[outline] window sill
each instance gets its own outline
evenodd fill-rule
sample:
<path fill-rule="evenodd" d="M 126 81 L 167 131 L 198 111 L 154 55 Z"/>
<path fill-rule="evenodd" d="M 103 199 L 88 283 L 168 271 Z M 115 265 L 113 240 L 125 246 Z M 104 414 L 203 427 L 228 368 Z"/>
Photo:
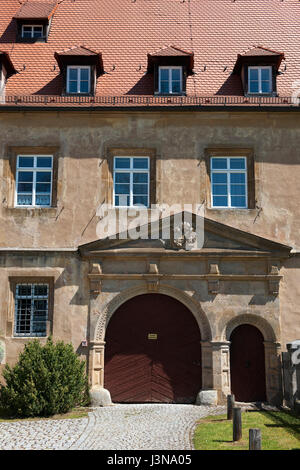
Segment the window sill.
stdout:
<path fill-rule="evenodd" d="M 226 207 L 222 208 L 212 207 L 206 207 L 206 210 L 211 213 L 220 213 L 221 211 L 232 212 L 237 213 L 235 212 L 248 213 L 256 213 L 257 211 L 257 209 L 253 208 L 236 208 Z"/>
<path fill-rule="evenodd" d="M 4 207 L 4 211 L 5 211 L 7 215 L 15 216 L 30 217 L 35 217 L 46 216 L 52 218 L 56 217 L 58 212 L 58 208 L 56 207 Z"/>

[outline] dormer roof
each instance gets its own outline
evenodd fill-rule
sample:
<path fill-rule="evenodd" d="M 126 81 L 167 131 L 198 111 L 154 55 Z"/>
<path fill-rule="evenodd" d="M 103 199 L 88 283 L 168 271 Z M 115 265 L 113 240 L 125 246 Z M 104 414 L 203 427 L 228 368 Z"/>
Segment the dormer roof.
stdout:
<path fill-rule="evenodd" d="M 56 1 L 49 2 L 33 1 L 27 1 L 22 4 L 18 11 L 14 16 L 15 19 L 20 20 L 27 20 L 31 19 L 38 20 L 49 20 L 54 13 L 58 5 Z"/>

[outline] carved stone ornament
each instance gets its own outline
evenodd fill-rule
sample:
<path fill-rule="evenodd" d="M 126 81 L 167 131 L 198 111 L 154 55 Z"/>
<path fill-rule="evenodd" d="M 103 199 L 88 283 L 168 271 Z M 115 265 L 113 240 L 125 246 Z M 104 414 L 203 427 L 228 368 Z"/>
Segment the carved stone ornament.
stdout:
<path fill-rule="evenodd" d="M 164 244 L 166 249 L 179 250 L 184 249 L 182 250 L 190 251 L 197 246 L 197 235 L 192 225 L 188 222 L 184 222 L 175 226 L 173 230 L 171 230 L 171 236 L 169 240 L 161 240 Z"/>

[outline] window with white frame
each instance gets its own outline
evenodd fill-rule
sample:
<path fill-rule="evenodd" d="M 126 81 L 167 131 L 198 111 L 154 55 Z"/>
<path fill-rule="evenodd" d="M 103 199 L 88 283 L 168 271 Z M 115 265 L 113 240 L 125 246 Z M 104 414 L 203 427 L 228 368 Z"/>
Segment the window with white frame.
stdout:
<path fill-rule="evenodd" d="M 171 67 L 163 66 L 159 66 L 159 93 L 164 94 L 178 94 L 182 93 L 182 66 Z"/>
<path fill-rule="evenodd" d="M 272 81 L 272 66 L 251 67 L 248 67 L 248 92 L 255 94 L 267 94 L 273 92 Z"/>
<path fill-rule="evenodd" d="M 247 157 L 211 157 L 211 193 L 212 207 L 217 208 L 247 208 Z"/>
<path fill-rule="evenodd" d="M 22 25 L 22 38 L 34 39 L 37 38 L 42 38 L 44 37 L 43 26 L 41 25 Z"/>
<path fill-rule="evenodd" d="M 27 336 L 31 337 L 36 336 L 41 337 L 47 335 L 47 325 L 49 306 L 49 284 L 29 283 L 21 283 L 16 285 L 15 296 L 15 317 L 14 336 Z"/>
<path fill-rule="evenodd" d="M 40 207 L 47 207 L 51 206 L 52 192 L 53 160 L 53 156 L 44 155 L 40 156 L 28 155 L 19 155 L 17 158 L 16 185 L 15 206 Z"/>
<path fill-rule="evenodd" d="M 91 70 L 90 66 L 67 66 L 67 93 L 71 93 L 78 94 L 82 93 L 85 94 L 90 93 L 90 84 Z"/>
<path fill-rule="evenodd" d="M 128 207 L 141 205 L 148 207 L 149 205 L 149 181 L 150 177 L 149 162 L 149 157 L 114 157 L 114 205 L 117 207 Z"/>

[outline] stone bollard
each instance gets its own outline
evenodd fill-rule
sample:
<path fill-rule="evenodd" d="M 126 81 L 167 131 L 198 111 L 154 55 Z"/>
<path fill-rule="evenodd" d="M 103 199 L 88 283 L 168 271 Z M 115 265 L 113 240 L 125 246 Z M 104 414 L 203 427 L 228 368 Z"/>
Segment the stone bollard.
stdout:
<path fill-rule="evenodd" d="M 249 450 L 261 450 L 261 443 L 262 445 L 261 438 L 261 430 L 257 428 L 251 428 L 253 429 L 249 429 Z"/>
<path fill-rule="evenodd" d="M 242 423 L 241 412 L 241 408 L 234 407 L 233 410 L 233 442 L 241 440 L 242 436 Z"/>

